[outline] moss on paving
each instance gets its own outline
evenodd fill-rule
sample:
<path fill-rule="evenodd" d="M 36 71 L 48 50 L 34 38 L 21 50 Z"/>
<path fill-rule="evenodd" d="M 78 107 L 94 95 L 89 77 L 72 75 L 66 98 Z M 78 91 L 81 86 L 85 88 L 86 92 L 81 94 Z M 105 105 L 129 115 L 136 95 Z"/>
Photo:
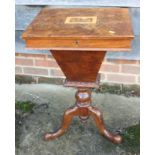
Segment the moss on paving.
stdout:
<path fill-rule="evenodd" d="M 112 84 L 104 83 L 103 85 L 102 83 L 98 89 L 93 89 L 94 92 L 99 93 L 108 93 L 112 94 L 123 95 L 127 97 L 132 96 L 138 96 L 139 98 L 140 94 L 140 86 L 138 85 L 130 85 L 116 84 Z"/>
<path fill-rule="evenodd" d="M 39 83 L 46 83 L 50 84 L 63 85 L 64 81 L 64 79 L 62 78 L 55 78 L 41 77 L 34 76 L 24 75 L 16 75 L 15 78 L 15 83 L 20 84 L 24 84 Z"/>
<path fill-rule="evenodd" d="M 16 75 L 15 78 L 15 83 L 22 84 L 30 84 L 35 82 L 33 77 L 32 76 L 28 76 Z"/>
<path fill-rule="evenodd" d="M 121 143 L 121 147 L 125 149 L 126 151 L 130 151 L 130 152 L 135 154 L 140 152 L 140 124 L 136 124 L 138 125 L 131 126 L 125 129 L 123 134 L 123 138 L 124 140 L 122 144 Z"/>
<path fill-rule="evenodd" d="M 15 108 L 22 111 L 23 113 L 30 112 L 31 112 L 35 104 L 29 101 L 22 102 L 18 101 L 17 101 L 15 105 Z"/>
<path fill-rule="evenodd" d="M 33 112 L 33 108 L 35 105 L 35 104 L 29 101 L 22 102 L 18 101 L 15 103 L 15 129 L 16 127 L 15 134 L 16 134 L 15 139 L 15 144 L 18 149 L 19 145 L 19 140 L 22 130 L 21 132 L 21 127 L 24 122 L 25 116 L 28 115 Z"/>

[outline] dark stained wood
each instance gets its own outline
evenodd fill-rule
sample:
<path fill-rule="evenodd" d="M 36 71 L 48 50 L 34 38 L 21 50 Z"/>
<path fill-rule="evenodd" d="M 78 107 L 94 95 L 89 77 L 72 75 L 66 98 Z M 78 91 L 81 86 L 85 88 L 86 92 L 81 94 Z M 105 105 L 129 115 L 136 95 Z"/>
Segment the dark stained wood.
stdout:
<path fill-rule="evenodd" d="M 28 48 L 47 49 L 60 50 L 64 49 L 68 50 L 72 50 L 73 48 L 77 50 L 90 50 L 94 49 L 94 51 L 101 50 L 103 51 L 108 50 L 115 51 L 117 50 L 126 51 L 130 49 L 131 42 L 133 38 L 133 34 L 131 26 L 131 23 L 128 10 L 127 8 L 74 8 L 64 9 L 46 8 L 41 10 L 41 11 L 38 15 L 29 26 L 23 34 L 22 37 L 26 42 L 26 47 Z M 82 19 L 79 21 L 84 21 L 82 18 L 87 17 L 96 17 L 96 23 L 86 22 L 81 23 L 81 22 L 66 24 L 65 20 L 69 17 L 75 17 Z M 77 21 L 80 19 L 76 19 Z"/>
<path fill-rule="evenodd" d="M 114 143 L 119 144 L 122 142 L 122 137 L 119 135 L 115 135 L 109 132 L 105 127 L 104 122 L 102 117 L 102 113 L 95 107 L 89 106 L 91 107 L 88 107 L 90 115 L 93 117 L 97 127 L 98 127 L 100 133 L 108 139 Z"/>
<path fill-rule="evenodd" d="M 45 134 L 44 136 L 44 140 L 52 140 L 64 134 L 67 130 L 71 122 L 73 117 L 78 115 L 79 114 L 79 110 L 78 107 L 75 106 L 75 107 L 68 108 L 65 112 L 63 118 L 62 124 L 60 128 L 55 132 L 50 132 Z"/>
<path fill-rule="evenodd" d="M 76 101 L 76 105 L 66 110 L 64 114 L 62 124 L 60 128 L 55 132 L 50 132 L 45 134 L 44 137 L 45 140 L 52 140 L 64 134 L 67 130 L 74 116 L 78 116 L 82 121 L 86 121 L 90 116 L 92 116 L 101 134 L 114 143 L 118 144 L 122 142 L 122 138 L 118 135 L 114 135 L 108 131 L 105 127 L 103 119 L 100 111 L 95 107 L 91 106 L 91 93 L 90 88 L 99 87 L 99 79 L 98 72 L 107 50 L 114 51 L 125 51 L 130 49 L 132 38 L 133 40 L 133 35 L 129 13 L 127 8 L 76 8 L 72 9 L 44 8 L 38 15 L 31 23 L 21 37 L 25 40 L 27 48 L 40 49 L 49 49 L 59 65 L 66 77 L 65 86 L 69 86 L 79 88 L 75 95 Z"/>
<path fill-rule="evenodd" d="M 57 131 L 53 132 L 49 132 L 44 135 L 44 140 L 48 141 L 59 137 L 65 133 L 69 127 L 74 116 L 79 116 L 79 117 L 82 121 L 86 121 L 89 117 L 90 116 L 92 116 L 93 117 L 96 124 L 101 134 L 107 138 L 109 140 L 114 143 L 118 144 L 122 142 L 122 137 L 119 135 L 114 135 L 108 131 L 105 127 L 101 112 L 95 107 L 91 106 L 91 93 L 90 89 L 86 89 L 82 88 L 82 90 L 80 87 L 76 93 L 75 98 L 76 96 L 76 104 L 75 106 L 70 108 L 65 111 L 63 118 L 62 124 L 60 128 Z"/>
<path fill-rule="evenodd" d="M 64 51 L 51 51 L 51 52 L 65 75 L 68 81 L 85 82 L 96 82 L 96 78 L 102 62 L 104 58 L 106 52 L 104 51 L 80 51 L 80 53 L 79 55 L 79 51 L 66 51 L 62 50 Z"/>
<path fill-rule="evenodd" d="M 83 51 L 81 50 L 98 51 L 104 51 L 106 50 L 118 52 L 116 51 L 130 51 L 131 41 L 131 39 L 115 39 L 111 40 L 107 39 L 97 39 L 99 40 L 93 39 L 89 40 L 83 39 L 73 39 L 75 40 L 68 39 L 64 40 L 66 39 L 61 40 L 55 39 L 31 39 L 33 40 L 30 39 L 26 40 L 26 47 L 32 49 L 30 48 L 40 49 L 44 49 L 51 50 L 49 49 L 58 50 L 64 50 L 62 49 L 69 50 L 78 50 Z M 78 45 L 77 43 L 78 41 Z"/>
<path fill-rule="evenodd" d="M 85 88 L 99 88 L 100 78 L 100 74 L 98 74 L 95 82 L 84 82 L 70 81 L 66 79 L 65 78 L 64 86 L 70 87 Z"/>

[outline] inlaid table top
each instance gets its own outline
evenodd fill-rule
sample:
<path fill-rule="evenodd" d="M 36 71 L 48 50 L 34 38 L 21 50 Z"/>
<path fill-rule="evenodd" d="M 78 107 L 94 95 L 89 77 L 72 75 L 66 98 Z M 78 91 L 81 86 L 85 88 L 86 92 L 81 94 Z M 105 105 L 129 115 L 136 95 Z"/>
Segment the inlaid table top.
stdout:
<path fill-rule="evenodd" d="M 90 50 L 107 50 L 116 51 L 120 50 L 124 51 L 130 49 L 131 41 L 133 38 L 133 34 L 129 12 L 127 8 L 52 8 L 48 7 L 41 10 L 40 12 L 28 27 L 23 34 L 22 37 L 26 42 L 26 48 L 49 49 L 53 49 L 58 50 L 65 49 L 70 50 L 74 49 L 79 50 L 85 49 Z"/>

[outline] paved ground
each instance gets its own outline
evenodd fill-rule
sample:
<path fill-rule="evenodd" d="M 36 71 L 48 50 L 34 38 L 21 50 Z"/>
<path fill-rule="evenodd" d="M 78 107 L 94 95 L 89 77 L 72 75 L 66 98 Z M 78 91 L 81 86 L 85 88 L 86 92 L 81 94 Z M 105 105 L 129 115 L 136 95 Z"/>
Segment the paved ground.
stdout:
<path fill-rule="evenodd" d="M 120 145 L 115 145 L 106 140 L 105 138 L 100 135 L 95 125 L 91 118 L 85 126 L 80 122 L 78 118 L 74 118 L 69 130 L 65 135 L 53 141 L 47 142 L 42 141 L 42 135 L 47 131 L 52 131 L 59 127 L 62 117 L 64 110 L 69 106 L 74 105 L 75 101 L 74 97 L 76 89 L 63 87 L 63 86 L 47 84 L 23 84 L 21 85 L 16 85 L 16 101 L 33 101 L 36 105 L 32 114 L 27 115 L 22 123 L 21 128 L 20 134 L 17 135 L 19 140 L 19 144 L 16 148 L 16 155 L 133 155 L 128 152 Z M 135 97 L 129 97 L 129 98 L 122 96 L 107 94 L 99 94 L 93 93 L 93 104 L 99 108 L 103 113 L 105 122 L 108 129 L 113 132 L 120 129 L 139 123 L 139 98 Z"/>

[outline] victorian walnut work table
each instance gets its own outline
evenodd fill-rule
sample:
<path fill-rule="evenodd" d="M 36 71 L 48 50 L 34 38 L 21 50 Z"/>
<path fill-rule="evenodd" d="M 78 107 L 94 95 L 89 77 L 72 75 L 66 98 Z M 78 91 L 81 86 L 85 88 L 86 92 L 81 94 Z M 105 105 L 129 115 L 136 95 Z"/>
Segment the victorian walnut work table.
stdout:
<path fill-rule="evenodd" d="M 105 127 L 101 112 L 95 107 L 91 105 L 92 100 L 91 97 L 91 88 L 95 88 L 99 87 L 99 83 L 100 77 L 98 73 L 102 62 L 105 56 L 107 51 L 111 51 L 115 52 L 120 51 L 129 51 L 131 46 L 131 42 L 134 36 L 133 35 L 129 13 L 128 8 L 58 8 L 52 8 L 48 7 L 41 10 L 40 12 L 24 32 L 22 36 L 26 43 L 26 47 L 30 49 L 46 49 L 50 51 L 60 67 L 66 77 L 64 84 L 64 86 L 72 87 L 76 87 L 77 91 L 75 95 L 76 101 L 75 106 L 68 108 L 64 113 L 62 124 L 60 128 L 55 132 L 49 132 L 44 135 L 44 140 L 52 140 L 64 134 L 68 128 L 74 116 L 78 116 L 83 122 L 91 116 L 93 117 L 97 127 L 102 135 L 103 135 L 112 142 L 118 144 L 122 142 L 122 137 L 119 135 L 115 135 L 109 132 Z"/>

